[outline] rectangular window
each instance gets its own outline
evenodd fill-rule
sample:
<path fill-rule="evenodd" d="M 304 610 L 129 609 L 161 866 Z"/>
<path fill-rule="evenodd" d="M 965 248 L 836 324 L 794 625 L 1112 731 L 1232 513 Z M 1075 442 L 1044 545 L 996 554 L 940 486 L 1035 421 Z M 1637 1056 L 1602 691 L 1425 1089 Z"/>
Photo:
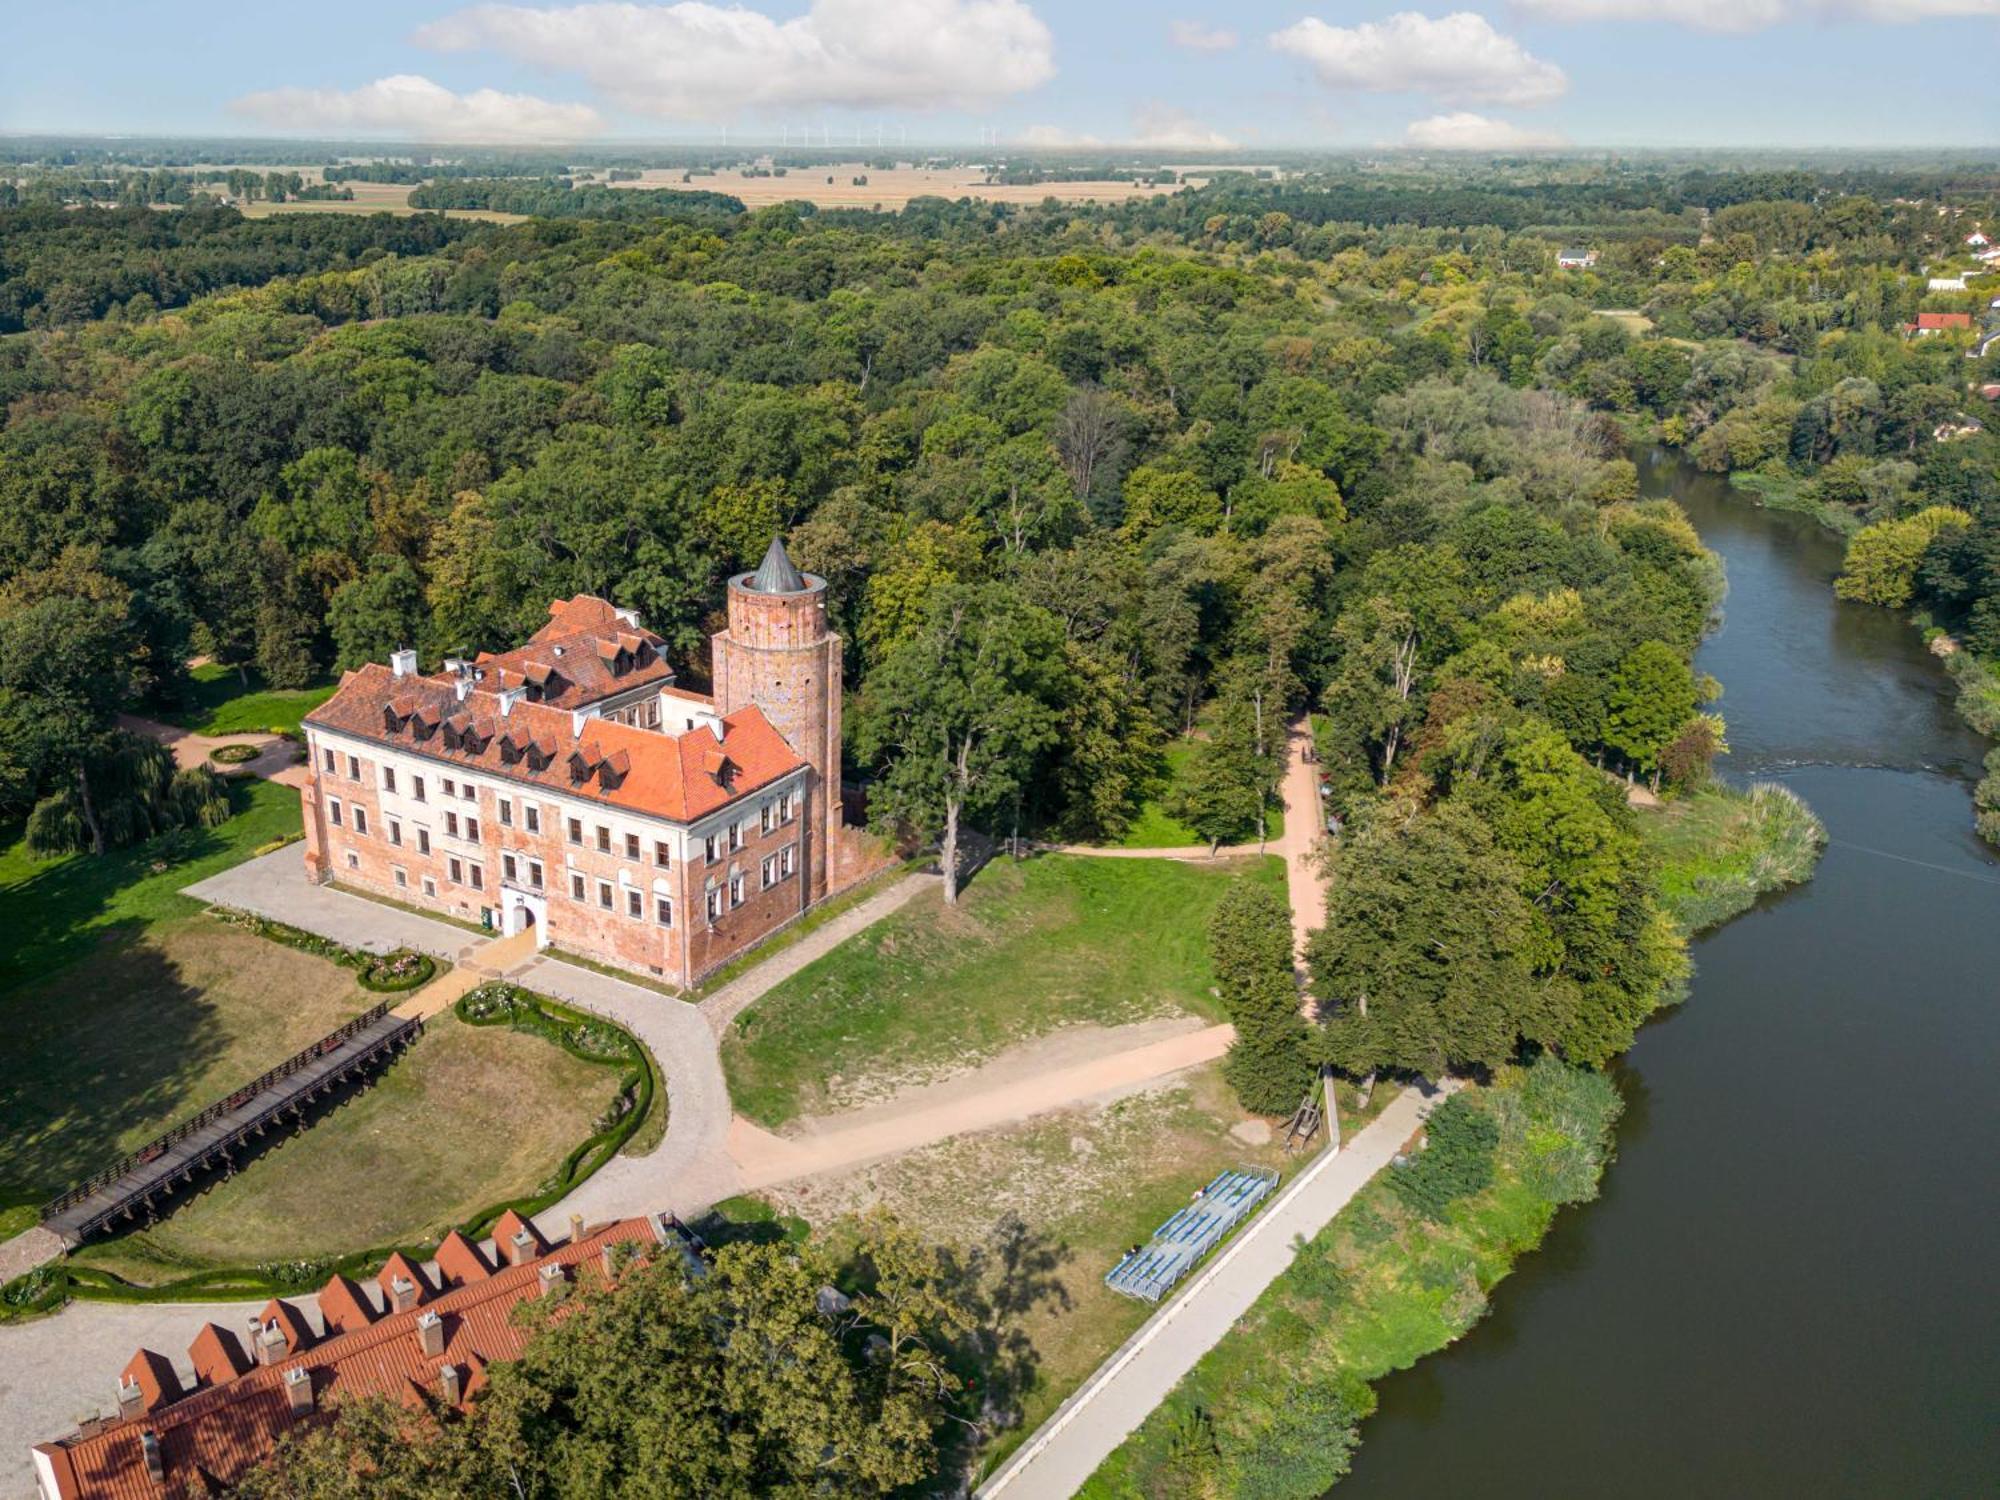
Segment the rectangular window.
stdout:
<path fill-rule="evenodd" d="M 422 775 L 412 775 L 412 799 L 420 803 L 426 801 L 425 781 Z"/>
<path fill-rule="evenodd" d="M 709 864 L 714 864 L 721 856 L 721 848 L 720 841 L 717 835 L 711 834 L 704 837 L 705 860 Z"/>
<path fill-rule="evenodd" d="M 568 842 L 573 845 L 581 845 L 583 838 L 583 826 L 579 818 L 571 817 L 568 821 Z"/>
<path fill-rule="evenodd" d="M 444 777 L 441 781 L 442 791 L 443 795 L 447 797 L 454 795 L 455 791 L 455 783 L 453 779 Z"/>
<path fill-rule="evenodd" d="M 454 883 L 463 883 L 464 877 L 464 869 L 461 860 L 456 857 L 450 857 L 448 861 L 448 873 L 450 880 Z"/>
<path fill-rule="evenodd" d="M 503 854 L 503 878 L 510 881 L 517 879 L 516 861 L 512 854 Z"/>
<path fill-rule="evenodd" d="M 655 917 L 658 924 L 667 927 L 672 927 L 672 903 L 669 897 L 655 895 Z"/>
<path fill-rule="evenodd" d="M 610 829 L 603 825 L 598 825 L 595 830 L 596 838 L 597 851 L 609 853 L 611 849 Z"/>
<path fill-rule="evenodd" d="M 503 797 L 497 800 L 497 814 L 499 822 L 503 827 L 513 827 L 513 806 L 511 800 Z"/>
<path fill-rule="evenodd" d="M 471 887 L 477 890 L 483 889 L 483 871 L 481 866 L 475 864 L 468 867 Z"/>
<path fill-rule="evenodd" d="M 456 812 L 448 811 L 444 814 L 446 833 L 452 837 L 459 837 L 459 820 Z"/>
<path fill-rule="evenodd" d="M 392 873 L 395 885 L 399 888 L 407 888 L 407 871 L 401 867 L 394 867 Z"/>
<path fill-rule="evenodd" d="M 729 888 L 730 904 L 732 908 L 741 904 L 745 898 L 746 881 L 743 875 L 739 873 L 731 877 Z"/>
<path fill-rule="evenodd" d="M 630 917 L 637 919 L 643 917 L 643 893 L 635 888 L 627 888 L 627 910 Z"/>
<path fill-rule="evenodd" d="M 781 877 L 788 877 L 795 872 L 797 845 L 787 845 L 780 853 L 780 871 Z"/>
<path fill-rule="evenodd" d="M 354 830 L 358 835 L 366 836 L 368 831 L 367 820 L 367 812 L 364 806 L 357 805 L 353 806 Z"/>
<path fill-rule="evenodd" d="M 760 831 L 765 834 L 770 833 L 778 821 L 776 804 L 767 802 L 760 809 Z"/>
<path fill-rule="evenodd" d="M 669 843 L 663 840 L 656 840 L 654 848 L 654 863 L 661 868 L 669 868 L 671 861 L 671 851 Z"/>
<path fill-rule="evenodd" d="M 384 766 L 382 770 L 382 785 L 384 790 L 392 793 L 397 790 L 396 773 L 394 767 Z"/>
<path fill-rule="evenodd" d="M 329 821 L 333 826 L 342 826 L 342 818 L 341 803 L 336 799 L 327 799 Z"/>
<path fill-rule="evenodd" d="M 328 775 L 336 772 L 336 761 L 335 752 L 330 748 L 323 748 L 323 769 Z"/>
<path fill-rule="evenodd" d="M 641 858 L 641 841 L 638 835 L 634 833 L 626 833 L 625 838 L 625 859 L 636 861 Z"/>
<path fill-rule="evenodd" d="M 357 757 L 351 754 L 347 756 L 348 778 L 357 781 L 361 779 L 360 763 Z"/>
<path fill-rule="evenodd" d="M 479 824 L 477 818 L 469 817 L 465 821 L 465 838 L 476 842 L 479 838 Z"/>
<path fill-rule="evenodd" d="M 723 912 L 724 891 L 718 886 L 709 889 L 706 894 L 705 904 L 708 917 L 712 921 L 719 920 Z"/>
<path fill-rule="evenodd" d="M 740 850 L 744 841 L 743 831 L 744 823 L 739 820 L 730 824 L 728 828 L 728 847 L 731 852 Z"/>
<path fill-rule="evenodd" d="M 777 868 L 777 860 L 775 856 L 766 856 L 761 863 L 761 879 L 762 887 L 767 889 L 777 882 L 778 877 Z"/>
<path fill-rule="evenodd" d="M 544 871 L 542 863 L 536 860 L 530 860 L 528 864 L 529 884 L 539 890 L 544 884 Z"/>
<path fill-rule="evenodd" d="M 586 898 L 586 885 L 584 877 L 580 874 L 572 872 L 570 879 L 571 898 L 582 903 Z"/>
<path fill-rule="evenodd" d="M 346 862 L 349 869 L 358 869 L 359 865 L 357 853 L 349 850 L 346 854 Z"/>
<path fill-rule="evenodd" d="M 461 794 L 464 800 L 476 800 L 476 788 L 470 783 L 464 783 L 461 787 Z"/>
<path fill-rule="evenodd" d="M 427 855 L 431 854 L 431 844 L 428 829 L 420 828 L 417 831 L 418 849 L 420 854 Z"/>
<path fill-rule="evenodd" d="M 421 881 L 423 893 L 427 896 L 433 898 L 437 897 L 437 887 L 434 878 L 425 875 Z"/>
<path fill-rule="evenodd" d="M 605 910 L 613 910 L 613 890 L 610 882 L 599 880 L 598 885 L 598 905 Z"/>
<path fill-rule="evenodd" d="M 393 818 L 386 821 L 388 841 L 394 846 L 402 846 L 402 832 L 400 822 Z"/>
<path fill-rule="evenodd" d="M 540 823 L 539 810 L 534 804 L 524 804 L 524 810 L 526 831 L 531 834 L 540 834 Z"/>

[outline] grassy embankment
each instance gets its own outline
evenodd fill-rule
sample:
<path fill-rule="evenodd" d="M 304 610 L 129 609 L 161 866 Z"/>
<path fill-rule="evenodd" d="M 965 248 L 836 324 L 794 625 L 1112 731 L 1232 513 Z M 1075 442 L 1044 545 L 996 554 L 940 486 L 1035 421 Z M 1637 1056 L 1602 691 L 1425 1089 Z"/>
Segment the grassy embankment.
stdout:
<path fill-rule="evenodd" d="M 1720 924 L 1748 909 L 1761 895 L 1808 880 L 1825 841 L 1824 827 L 1801 798 L 1779 783 L 1759 782 L 1744 790 L 1713 782 L 1693 793 L 1639 813 L 1642 830 L 1658 861 L 1662 902 L 1684 931 L 1692 934 Z"/>
<path fill-rule="evenodd" d="M 1438 1206 L 1399 1188 L 1400 1167 L 1382 1173 L 1306 1244 L 1292 1264 L 1079 1492 L 1085 1500 L 1127 1500 L 1166 1495 L 1254 1495 L 1274 1499 L 1316 1496 L 1346 1473 L 1360 1421 L 1374 1406 L 1370 1383 L 1461 1337 L 1484 1314 L 1489 1290 L 1543 1237 L 1559 1206 L 1594 1198 L 1622 1101 L 1607 1077 L 1545 1059 L 1531 1069 L 1509 1069 L 1468 1099 L 1496 1130 L 1488 1185 Z"/>
<path fill-rule="evenodd" d="M 1015 863 L 999 857 L 968 885 L 957 910 L 944 908 L 940 893 L 930 891 L 778 985 L 740 1016 L 723 1043 L 723 1059 L 736 1109 L 760 1124 L 777 1128 L 799 1117 L 857 1106 L 975 1064 L 1018 1042 L 1076 1023 L 1114 1024 L 1177 1014 L 1221 1020 L 1207 954 L 1206 917 L 1229 880 L 1241 872 L 1282 887 L 1283 864 L 1273 856 L 1204 864 L 1046 855 Z"/>

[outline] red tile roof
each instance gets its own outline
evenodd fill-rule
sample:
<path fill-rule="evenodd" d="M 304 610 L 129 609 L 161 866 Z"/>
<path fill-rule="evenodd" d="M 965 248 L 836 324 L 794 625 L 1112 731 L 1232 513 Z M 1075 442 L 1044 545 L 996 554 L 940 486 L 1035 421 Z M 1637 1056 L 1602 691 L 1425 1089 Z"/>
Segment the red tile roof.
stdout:
<path fill-rule="evenodd" d="M 806 765 L 755 705 L 722 717 L 724 740 L 705 726 L 674 735 L 594 717 L 574 726 L 570 712 L 531 702 L 515 702 L 503 717 L 498 693 L 474 686 L 461 701 L 451 677 L 395 677 L 388 667 L 372 664 L 347 674 L 333 697 L 306 717 L 307 726 L 336 731 L 439 761 L 682 823 L 702 817 Z M 708 760 L 724 746 L 736 773 L 725 788 L 707 770 Z M 589 738 L 579 743 L 576 728 Z"/>
<path fill-rule="evenodd" d="M 92 1425 L 74 1435 L 35 1447 L 54 1478 L 60 1500 L 196 1500 L 229 1485 L 272 1452 L 281 1436 L 301 1423 L 325 1420 L 333 1401 L 367 1395 L 444 1401 L 439 1372 L 447 1364 L 459 1371 L 459 1406 L 479 1392 L 491 1362 L 517 1357 L 531 1332 L 511 1317 L 517 1305 L 541 1295 L 543 1266 L 560 1267 L 565 1280 L 602 1285 L 609 1277 L 607 1246 L 684 1244 L 677 1224 L 659 1217 L 629 1219 L 606 1225 L 527 1263 L 484 1275 L 404 1313 L 386 1312 L 370 1324 L 312 1341 L 310 1327 L 288 1303 L 276 1317 L 288 1329 L 296 1318 L 308 1341 L 300 1350 L 269 1363 L 205 1380 L 201 1389 L 136 1416 Z M 313 1407 L 294 1416 L 284 1377 L 294 1368 L 308 1371 Z M 425 1354 L 417 1321 L 434 1313 L 442 1319 L 442 1352 Z M 148 1433 L 156 1439 L 165 1482 L 157 1485 L 148 1475 L 144 1446 Z M 156 1370 L 164 1359 L 143 1350 L 126 1369 Z M 190 1351 L 199 1367 L 201 1342 L 224 1332 L 210 1323 Z"/>
<path fill-rule="evenodd" d="M 1970 329 L 1973 325 L 1972 314 L 1963 312 L 1919 312 L 1913 326 L 1920 331 L 1935 331 L 1955 329 Z"/>
<path fill-rule="evenodd" d="M 540 700 L 559 708 L 576 708 L 641 685 L 671 683 L 675 674 L 662 655 L 664 639 L 621 616 L 610 602 L 594 596 L 583 595 L 550 604 L 550 622 L 521 646 L 503 653 L 480 653 L 473 664 L 488 674 L 483 683 L 496 688 L 528 682 L 543 692 Z"/>

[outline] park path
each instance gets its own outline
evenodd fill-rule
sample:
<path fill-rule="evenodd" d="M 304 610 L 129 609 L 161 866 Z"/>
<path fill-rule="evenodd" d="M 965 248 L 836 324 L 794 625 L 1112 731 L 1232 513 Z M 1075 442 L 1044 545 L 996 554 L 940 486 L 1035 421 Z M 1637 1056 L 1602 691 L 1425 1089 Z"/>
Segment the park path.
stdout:
<path fill-rule="evenodd" d="M 295 743 L 268 732 L 206 736 L 166 723 L 123 713 L 116 717 L 120 727 L 165 745 L 173 754 L 178 768 L 206 765 L 224 775 L 252 775 L 302 791 L 308 780 Z M 260 753 L 252 760 L 232 765 L 217 764 L 209 758 L 215 748 L 239 744 L 254 746 Z"/>

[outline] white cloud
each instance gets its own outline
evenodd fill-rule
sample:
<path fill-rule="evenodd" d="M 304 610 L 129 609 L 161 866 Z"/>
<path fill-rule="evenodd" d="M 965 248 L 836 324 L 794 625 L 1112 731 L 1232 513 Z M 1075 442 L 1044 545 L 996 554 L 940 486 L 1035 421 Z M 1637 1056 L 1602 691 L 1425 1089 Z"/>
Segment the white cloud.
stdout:
<path fill-rule="evenodd" d="M 1134 133 L 1130 143 L 1143 146 L 1218 150 L 1231 148 L 1237 144 L 1234 139 L 1209 127 L 1185 111 L 1157 102 L 1148 102 L 1137 107 L 1133 114 Z"/>
<path fill-rule="evenodd" d="M 420 75 L 392 75 L 351 90 L 287 87 L 252 93 L 231 102 L 231 111 L 281 129 L 389 134 L 425 142 L 499 143 L 568 140 L 600 132 L 606 122 L 589 105 L 561 103 L 485 88 L 460 95 Z"/>
<path fill-rule="evenodd" d="M 1171 20 L 1168 26 L 1169 40 L 1175 47 L 1194 52 L 1213 53 L 1230 50 L 1237 46 L 1239 38 L 1236 32 L 1223 27 L 1212 27 L 1199 21 L 1183 20 Z"/>
<path fill-rule="evenodd" d="M 549 70 L 579 74 L 618 105 L 636 112 L 671 118 L 714 118 L 756 108 L 978 108 L 1042 84 L 1055 74 L 1049 29 L 1023 0 L 815 0 L 804 15 L 781 21 L 754 10 L 687 0 L 677 4 L 592 3 L 544 8 L 506 4 L 476 5 L 419 28 L 417 43 L 450 53 L 486 48 Z"/>
<path fill-rule="evenodd" d="M 1540 19 L 1573 22 L 1638 20 L 1668 22 L 1715 32 L 1750 32 L 1788 21 L 1821 20 L 1858 20 L 1896 24 L 1943 18 L 2000 17 L 2000 0 L 1513 0 L 1516 9 Z"/>
<path fill-rule="evenodd" d="M 1434 19 L 1417 12 L 1400 12 L 1381 21 L 1340 28 L 1310 16 L 1270 37 L 1271 46 L 1305 60 L 1330 87 L 1376 92 L 1417 92 L 1431 95 L 1446 103 L 1528 106 L 1549 102 L 1565 93 L 1569 82 L 1561 67 L 1531 55 L 1519 42 L 1496 31 L 1481 15 L 1460 11 Z"/>
<path fill-rule="evenodd" d="M 1507 121 L 1496 119 L 1461 110 L 1412 122 L 1406 129 L 1406 140 L 1411 146 L 1435 151 L 1502 151 L 1551 149 L 1565 144 L 1560 134 L 1533 131 Z"/>

